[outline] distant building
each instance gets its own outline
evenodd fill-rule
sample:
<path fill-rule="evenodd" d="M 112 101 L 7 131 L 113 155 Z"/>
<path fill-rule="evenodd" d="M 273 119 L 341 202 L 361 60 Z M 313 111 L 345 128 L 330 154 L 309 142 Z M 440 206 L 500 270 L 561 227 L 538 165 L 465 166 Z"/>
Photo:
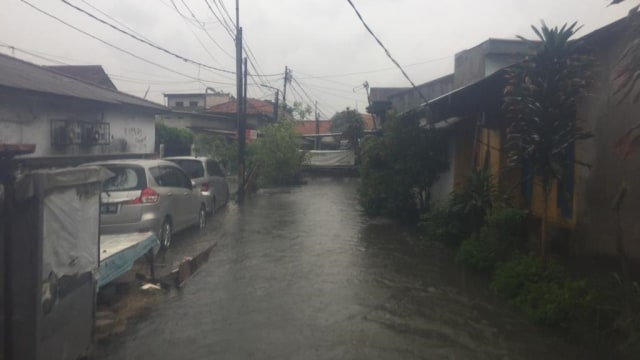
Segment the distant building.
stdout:
<path fill-rule="evenodd" d="M 274 121 L 274 111 L 275 107 L 273 102 L 261 100 L 260 99 L 248 98 L 246 111 L 247 117 L 247 128 L 250 129 L 256 130 Z M 237 116 L 237 102 L 235 98 L 232 98 L 231 100 L 215 105 L 207 107 L 206 113 L 222 116 L 233 117 Z"/>
<path fill-rule="evenodd" d="M 203 111 L 209 107 L 218 105 L 229 101 L 234 98 L 230 94 L 218 93 L 168 93 L 164 95 L 166 101 L 166 105 L 173 110 L 182 111 L 191 111 L 196 112 Z"/>

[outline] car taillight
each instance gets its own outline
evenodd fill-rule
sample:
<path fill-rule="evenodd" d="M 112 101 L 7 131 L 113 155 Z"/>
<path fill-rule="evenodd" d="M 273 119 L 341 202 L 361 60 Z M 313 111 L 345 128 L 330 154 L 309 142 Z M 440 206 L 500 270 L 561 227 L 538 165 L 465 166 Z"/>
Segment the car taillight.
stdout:
<path fill-rule="evenodd" d="M 126 202 L 125 204 L 129 205 L 134 204 L 157 203 L 160 197 L 158 193 L 152 189 L 150 188 L 146 188 L 141 191 L 141 192 L 140 196 L 132 200 Z"/>
<path fill-rule="evenodd" d="M 201 188 L 201 192 L 208 192 L 210 188 L 208 183 L 202 183 Z"/>

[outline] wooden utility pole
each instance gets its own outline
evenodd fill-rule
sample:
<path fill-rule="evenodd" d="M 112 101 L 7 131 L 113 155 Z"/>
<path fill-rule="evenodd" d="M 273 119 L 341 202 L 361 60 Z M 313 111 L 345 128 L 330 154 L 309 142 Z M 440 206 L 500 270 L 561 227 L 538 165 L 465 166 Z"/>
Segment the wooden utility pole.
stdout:
<path fill-rule="evenodd" d="M 236 109 L 237 113 L 238 151 L 238 203 L 241 204 L 244 202 L 245 194 L 245 145 L 246 140 L 245 127 L 243 115 L 244 102 L 243 81 L 242 46 L 243 48 L 242 33 L 242 28 L 240 27 L 239 8 L 239 0 L 236 0 L 236 71 L 237 93 L 237 104 Z"/>

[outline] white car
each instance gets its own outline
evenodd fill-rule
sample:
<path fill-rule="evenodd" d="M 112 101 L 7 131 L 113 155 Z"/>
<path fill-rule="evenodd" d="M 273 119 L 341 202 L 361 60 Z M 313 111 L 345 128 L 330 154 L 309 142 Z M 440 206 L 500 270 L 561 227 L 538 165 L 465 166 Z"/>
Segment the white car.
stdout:
<path fill-rule="evenodd" d="M 197 188 L 199 188 L 203 197 L 207 212 L 213 215 L 217 209 L 227 204 L 229 200 L 230 196 L 229 188 L 223 168 L 216 160 L 205 157 L 182 156 L 183 157 L 167 157 L 165 160 L 175 163 L 189 176 Z"/>

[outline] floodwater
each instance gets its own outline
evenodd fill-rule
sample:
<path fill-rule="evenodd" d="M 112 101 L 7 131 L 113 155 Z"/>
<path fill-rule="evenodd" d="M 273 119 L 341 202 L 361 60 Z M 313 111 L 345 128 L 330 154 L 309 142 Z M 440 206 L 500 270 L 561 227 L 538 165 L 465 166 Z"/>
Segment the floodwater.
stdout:
<path fill-rule="evenodd" d="M 357 200 L 358 179 L 314 178 L 305 186 L 262 191 L 248 199 L 242 208 L 232 204 L 218 214 L 204 233 L 194 232 L 175 237 L 173 245 L 178 252 L 182 243 L 217 241 L 209 261 L 177 292 L 166 298 L 147 316 L 97 348 L 97 359 L 474 359 L 584 359 L 593 356 L 588 348 L 571 345 L 555 332 L 533 326 L 498 299 L 494 298 L 483 280 L 465 278 L 453 262 L 450 252 L 437 244 L 421 241 L 409 230 L 390 222 L 368 220 L 361 213 Z"/>

